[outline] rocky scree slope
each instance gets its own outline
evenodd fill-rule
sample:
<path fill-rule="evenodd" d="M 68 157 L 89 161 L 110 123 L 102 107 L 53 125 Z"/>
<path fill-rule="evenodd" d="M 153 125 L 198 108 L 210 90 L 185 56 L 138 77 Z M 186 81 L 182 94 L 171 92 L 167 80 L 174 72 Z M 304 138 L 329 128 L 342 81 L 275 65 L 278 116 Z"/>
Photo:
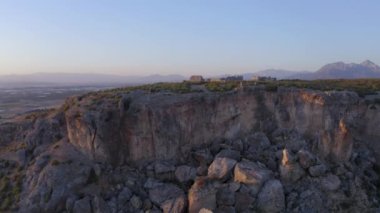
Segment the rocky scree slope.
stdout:
<path fill-rule="evenodd" d="M 281 88 L 276 92 L 268 92 L 258 86 L 235 91 L 220 93 L 192 93 L 186 94 L 164 93 L 148 93 L 143 91 L 115 94 L 102 93 L 70 98 L 60 109 L 22 116 L 12 122 L 0 125 L 0 207 L 2 211 L 21 212 L 342 212 L 375 211 L 379 209 L 378 177 L 380 125 L 379 105 L 366 103 L 353 92 L 324 92 L 286 88 Z"/>

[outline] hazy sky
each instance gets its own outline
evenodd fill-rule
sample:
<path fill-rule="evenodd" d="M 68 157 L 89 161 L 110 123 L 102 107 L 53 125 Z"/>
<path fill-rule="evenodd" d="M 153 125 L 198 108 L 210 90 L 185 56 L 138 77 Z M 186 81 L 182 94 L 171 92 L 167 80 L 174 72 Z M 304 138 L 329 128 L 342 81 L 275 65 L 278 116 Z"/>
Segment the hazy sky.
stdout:
<path fill-rule="evenodd" d="M 209 74 L 250 72 L 268 68 L 280 68 L 298 70 L 315 70 L 326 63 L 338 61 L 359 62 L 368 59 L 380 64 L 380 1 L 376 0 L 250 0 L 245 1 L 239 0 L 173 0 L 169 1 L 159 0 L 114 1 L 110 0 L 23 0 L 0 0 L 0 74 L 12 74 L 38 72 L 86 72 L 128 74 L 176 73 L 187 75 L 191 73 Z"/>

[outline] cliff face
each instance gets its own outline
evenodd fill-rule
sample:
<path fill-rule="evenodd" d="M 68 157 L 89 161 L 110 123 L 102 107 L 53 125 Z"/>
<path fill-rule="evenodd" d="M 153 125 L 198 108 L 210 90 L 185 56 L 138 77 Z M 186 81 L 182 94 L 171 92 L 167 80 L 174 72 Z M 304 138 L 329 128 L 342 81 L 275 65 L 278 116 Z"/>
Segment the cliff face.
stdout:
<path fill-rule="evenodd" d="M 380 163 L 380 106 L 366 103 L 353 92 L 324 92 L 285 88 L 281 88 L 276 92 L 270 92 L 258 86 L 224 93 L 199 93 L 179 94 L 159 92 L 151 93 L 140 91 L 117 94 L 96 93 L 68 99 L 60 109 L 22 116 L 13 122 L 0 125 L 0 179 L 0 211 L 37 212 L 97 212 L 117 212 L 121 210 L 128 212 L 146 211 L 167 212 L 197 212 L 202 208 L 220 211 L 230 211 L 242 212 L 247 209 L 265 212 L 289 211 L 305 211 L 318 208 L 320 212 L 335 211 L 349 211 L 354 212 L 372 210 L 380 206 L 377 192 L 379 179 L 374 167 Z"/>
<path fill-rule="evenodd" d="M 113 100 L 102 102 L 94 110 L 90 110 L 86 107 L 73 107 L 66 114 L 68 137 L 69 141 L 93 159 L 120 164 L 125 162 L 135 164 L 155 160 L 174 159 L 179 160 L 184 154 L 186 147 L 198 146 L 211 143 L 216 138 L 223 138 L 232 139 L 253 131 L 271 132 L 278 128 L 295 129 L 309 138 L 310 146 L 314 147 L 322 156 L 333 160 L 344 161 L 350 157 L 353 144 L 353 128 L 356 121 L 364 116 L 366 111 L 358 96 L 354 93 L 345 92 L 337 93 L 326 93 L 311 91 L 284 89 L 276 93 L 268 92 L 258 89 L 245 89 L 247 90 L 217 94 L 207 94 L 203 93 L 179 95 L 169 94 L 143 94 L 138 92 L 125 95 L 117 102 Z M 89 101 L 86 99 L 79 101 L 79 105 L 84 105 Z M 368 135 L 377 134 L 376 130 L 372 132 L 366 128 Z M 376 114 L 377 110 L 370 112 Z"/>

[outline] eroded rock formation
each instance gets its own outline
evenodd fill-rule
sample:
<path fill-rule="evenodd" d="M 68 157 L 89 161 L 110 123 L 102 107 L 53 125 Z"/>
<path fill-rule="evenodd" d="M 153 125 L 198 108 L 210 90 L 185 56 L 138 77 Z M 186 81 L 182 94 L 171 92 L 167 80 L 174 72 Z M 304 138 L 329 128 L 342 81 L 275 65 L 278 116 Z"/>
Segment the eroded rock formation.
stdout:
<path fill-rule="evenodd" d="M 134 92 L 115 94 L 93 94 L 71 98 L 59 109 L 34 115 L 24 115 L 10 123 L 0 125 L 1 210 L 24 212 L 255 212 L 314 212 L 342 211 L 346 212 L 375 211 L 379 206 L 377 165 L 379 164 L 380 113 L 378 105 L 369 105 L 352 92 L 322 92 L 307 90 L 281 88 L 276 92 L 268 92 L 258 86 L 224 93 L 193 93 L 187 94 Z"/>

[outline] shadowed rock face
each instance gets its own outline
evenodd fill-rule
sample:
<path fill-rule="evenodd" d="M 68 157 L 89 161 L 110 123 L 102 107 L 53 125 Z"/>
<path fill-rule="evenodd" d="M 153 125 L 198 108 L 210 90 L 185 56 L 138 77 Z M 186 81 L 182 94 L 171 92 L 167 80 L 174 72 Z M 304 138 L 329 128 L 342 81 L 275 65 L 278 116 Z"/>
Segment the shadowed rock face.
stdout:
<path fill-rule="evenodd" d="M 154 160 L 175 159 L 182 157 L 181 149 L 185 146 L 198 146 L 209 143 L 216 138 L 234 138 L 255 130 L 270 132 L 277 128 L 295 129 L 312 140 L 314 148 L 324 157 L 332 160 L 345 161 L 350 157 L 353 145 L 352 128 L 365 114 L 365 107 L 355 93 L 345 92 L 326 93 L 311 91 L 288 89 L 282 89 L 275 93 L 268 92 L 255 88 L 242 91 L 225 93 L 172 95 L 164 94 L 145 94 L 138 92 L 124 95 L 119 102 L 106 100 L 93 110 L 89 110 L 85 107 L 72 107 L 66 114 L 67 126 L 69 141 L 93 159 L 118 164 L 125 162 L 137 164 Z M 88 98 L 77 102 L 83 104 L 89 101 Z"/>
<path fill-rule="evenodd" d="M 374 210 L 380 206 L 378 196 L 378 175 L 373 167 L 380 162 L 380 146 L 377 142 L 380 137 L 380 109 L 378 105 L 368 105 L 353 92 L 323 92 L 281 88 L 276 92 L 269 92 L 257 87 L 225 93 L 195 93 L 187 94 L 134 92 L 122 94 L 93 94 L 68 99 L 62 108 L 33 116 L 22 116 L 13 122 L 0 125 L 0 173 L 5 174 L 6 178 L 0 178 L 0 211 L 31 212 L 75 212 L 84 211 L 117 212 L 121 210 L 129 212 L 149 211 L 156 212 L 189 212 L 208 211 L 225 212 L 242 211 L 290 212 L 314 209 L 318 212 L 339 211 L 356 212 Z"/>

